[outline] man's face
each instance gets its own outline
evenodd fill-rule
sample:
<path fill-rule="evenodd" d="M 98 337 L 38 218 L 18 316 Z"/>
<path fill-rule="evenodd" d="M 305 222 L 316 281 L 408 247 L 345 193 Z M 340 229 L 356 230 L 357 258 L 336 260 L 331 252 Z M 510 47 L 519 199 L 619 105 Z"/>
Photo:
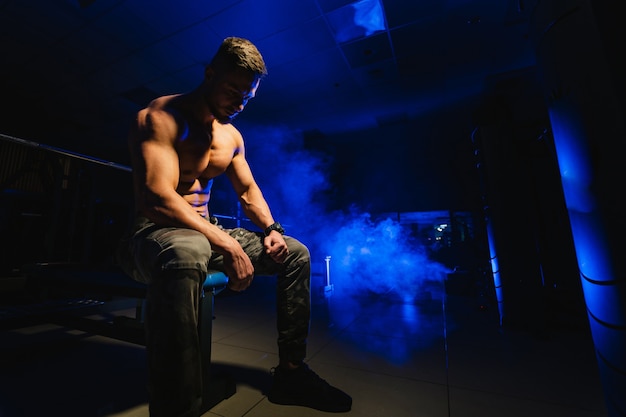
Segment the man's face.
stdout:
<path fill-rule="evenodd" d="M 210 87 L 209 92 L 206 97 L 207 104 L 214 117 L 221 123 L 230 123 L 244 108 L 250 99 L 254 97 L 260 83 L 260 79 L 253 74 L 246 71 L 241 70 L 222 74 L 218 74 L 212 71 L 207 71 L 208 80 Z"/>

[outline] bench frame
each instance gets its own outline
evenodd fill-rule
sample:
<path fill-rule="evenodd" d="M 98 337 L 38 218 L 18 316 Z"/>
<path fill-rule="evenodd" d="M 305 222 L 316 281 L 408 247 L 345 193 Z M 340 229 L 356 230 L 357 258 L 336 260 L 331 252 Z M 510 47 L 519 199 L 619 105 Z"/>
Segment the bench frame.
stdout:
<path fill-rule="evenodd" d="M 37 263 L 23 266 L 22 272 L 26 279 L 28 288 L 41 294 L 46 298 L 52 293 L 65 293 L 85 297 L 119 297 L 136 299 L 135 317 L 117 316 L 111 321 L 87 317 L 83 314 L 76 314 L 82 309 L 71 309 L 54 314 L 47 314 L 45 318 L 47 322 L 144 346 L 146 345 L 144 329 L 144 309 L 146 293 L 146 285 L 133 280 L 116 266 L 98 266 L 70 263 Z M 227 375 L 213 375 L 210 368 L 211 360 L 212 328 L 215 295 L 227 286 L 228 278 L 220 271 L 209 271 L 203 285 L 198 316 L 198 325 L 204 386 L 202 412 L 205 412 L 223 400 L 233 395 L 236 390 L 235 384 Z"/>

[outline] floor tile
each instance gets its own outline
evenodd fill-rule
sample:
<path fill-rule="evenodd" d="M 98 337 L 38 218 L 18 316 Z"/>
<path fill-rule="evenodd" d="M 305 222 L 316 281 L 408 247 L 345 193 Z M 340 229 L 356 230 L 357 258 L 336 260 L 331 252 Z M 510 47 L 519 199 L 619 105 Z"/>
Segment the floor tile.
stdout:
<path fill-rule="evenodd" d="M 482 297 L 444 293 L 441 282 L 429 282 L 409 299 L 392 292 L 348 294 L 340 288 L 324 293 L 319 281 L 313 287 L 311 324 L 307 362 L 323 378 L 352 395 L 354 402 L 350 417 L 607 417 L 591 337 L 584 329 L 551 328 L 541 335 L 500 326 L 497 306 Z M 0 417 L 62 416 L 67 417 L 148 417 L 146 384 L 145 347 L 43 322 L 39 324 L 0 332 Z M 332 414 L 300 407 L 274 405 L 265 397 L 271 385 L 270 369 L 278 364 L 274 282 L 272 277 L 257 277 L 252 287 L 241 294 L 223 292 L 216 298 L 213 324 L 212 371 L 216 378 L 229 377 L 236 385 L 236 393 L 206 412 L 203 417 L 314 417 Z M 134 314 L 134 300 L 111 300 L 90 317 Z"/>
<path fill-rule="evenodd" d="M 517 397 L 514 393 L 510 395 L 503 395 L 490 392 L 450 388 L 450 417 L 530 417 L 606 417 L 606 411 L 602 408 L 581 408 L 571 405 L 546 401 L 538 401 L 526 398 Z"/>

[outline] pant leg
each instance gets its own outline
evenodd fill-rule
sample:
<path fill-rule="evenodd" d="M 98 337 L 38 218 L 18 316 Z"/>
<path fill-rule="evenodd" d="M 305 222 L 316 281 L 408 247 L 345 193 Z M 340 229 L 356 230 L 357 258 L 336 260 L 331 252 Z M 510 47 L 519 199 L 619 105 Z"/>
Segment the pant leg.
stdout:
<path fill-rule="evenodd" d="M 145 325 L 146 331 L 148 366 L 149 405 L 151 417 L 199 417 L 202 400 L 202 369 L 197 317 L 201 293 L 201 284 L 206 276 L 208 264 L 212 251 L 206 237 L 200 233 L 189 229 L 167 228 L 161 227 L 144 219 L 138 219 L 134 232 L 124 243 L 125 247 L 118 252 L 118 259 L 121 265 L 131 277 L 147 284 L 146 312 Z"/>
<path fill-rule="evenodd" d="M 255 275 L 277 275 L 277 286 L 276 290 L 277 300 L 276 304 L 279 355 L 281 359 L 296 362 L 303 360 L 306 356 L 306 345 L 310 324 L 310 275 L 311 271 L 310 260 L 310 255 L 307 247 L 297 240 L 288 236 L 283 236 L 289 250 L 289 255 L 283 264 L 276 263 L 266 254 L 263 244 L 263 234 L 246 230 L 241 228 L 237 228 L 226 231 L 238 241 L 251 260 L 255 269 Z M 222 256 L 217 256 L 210 263 L 210 268 L 223 269 L 223 260 Z"/>
<path fill-rule="evenodd" d="M 200 295 L 200 281 L 202 277 L 197 270 L 179 269 L 181 270 L 167 270 L 153 277 L 148 287 L 145 324 L 146 332 L 149 384 L 149 408 L 151 417 L 199 417 L 202 403 L 202 370 L 198 330 L 198 310 Z"/>
<path fill-rule="evenodd" d="M 277 275 L 277 321 L 279 358 L 296 363 L 305 359 L 306 355 L 306 346 L 310 325 L 311 304 L 310 285 L 310 277 L 311 271 L 309 250 L 297 240 L 286 238 L 290 254 L 285 262 L 286 266 L 284 273 Z"/>

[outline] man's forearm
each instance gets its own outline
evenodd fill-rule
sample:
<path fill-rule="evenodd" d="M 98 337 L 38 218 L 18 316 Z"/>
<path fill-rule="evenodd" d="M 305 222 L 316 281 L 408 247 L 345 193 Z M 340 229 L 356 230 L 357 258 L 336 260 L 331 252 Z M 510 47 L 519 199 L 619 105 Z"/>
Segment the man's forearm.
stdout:
<path fill-rule="evenodd" d="M 251 190 L 240 197 L 240 201 L 245 215 L 257 226 L 263 230 L 270 225 L 275 223 L 268 204 L 258 188 L 255 190 Z"/>
<path fill-rule="evenodd" d="M 191 207 L 187 201 L 183 199 L 180 195 L 176 194 L 168 197 L 157 198 L 152 198 L 141 206 L 139 212 L 144 216 L 154 222 L 161 225 L 175 227 L 181 227 L 195 230 L 205 235 L 214 250 L 219 253 L 226 254 L 233 250 L 234 245 L 236 242 L 232 237 L 216 226 L 212 224 Z"/>

